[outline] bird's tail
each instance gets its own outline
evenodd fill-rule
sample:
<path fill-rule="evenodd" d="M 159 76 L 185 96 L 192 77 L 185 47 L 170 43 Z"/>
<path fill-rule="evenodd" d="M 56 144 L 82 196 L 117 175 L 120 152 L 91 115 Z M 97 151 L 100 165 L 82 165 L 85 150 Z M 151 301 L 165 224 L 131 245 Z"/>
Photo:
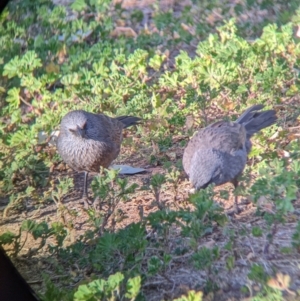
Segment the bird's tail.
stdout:
<path fill-rule="evenodd" d="M 267 127 L 270 126 L 275 123 L 277 119 L 276 112 L 275 110 L 268 110 L 260 112 L 259 110 L 260 110 L 265 106 L 261 105 L 254 105 L 246 110 L 236 121 L 236 122 L 244 125 L 247 133 L 247 137 L 249 138 L 254 134 Z"/>
<path fill-rule="evenodd" d="M 116 117 L 116 119 L 123 123 L 124 127 L 125 128 L 129 127 L 133 125 L 139 124 L 139 123 L 142 119 L 138 117 L 130 116 L 118 116 L 120 117 Z"/>

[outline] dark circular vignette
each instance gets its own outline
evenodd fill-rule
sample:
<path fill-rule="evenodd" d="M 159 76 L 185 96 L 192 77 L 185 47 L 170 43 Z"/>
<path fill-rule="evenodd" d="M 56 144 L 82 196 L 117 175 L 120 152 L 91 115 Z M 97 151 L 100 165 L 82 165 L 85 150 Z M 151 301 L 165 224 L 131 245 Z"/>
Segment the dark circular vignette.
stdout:
<path fill-rule="evenodd" d="M 9 1 L 10 0 L 2 0 L 0 3 L 0 15 L 4 9 L 5 8 Z"/>

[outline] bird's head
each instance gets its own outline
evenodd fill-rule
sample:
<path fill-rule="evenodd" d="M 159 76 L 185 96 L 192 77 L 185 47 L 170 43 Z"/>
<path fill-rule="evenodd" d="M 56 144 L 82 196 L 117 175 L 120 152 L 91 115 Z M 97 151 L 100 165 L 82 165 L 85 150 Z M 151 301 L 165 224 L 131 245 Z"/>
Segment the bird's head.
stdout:
<path fill-rule="evenodd" d="M 60 129 L 61 127 L 61 132 L 65 135 L 71 134 L 72 135 L 79 138 L 86 138 L 88 135 L 88 117 L 86 112 L 82 110 L 75 110 L 66 114 L 62 119 Z"/>
<path fill-rule="evenodd" d="M 82 123 L 77 123 L 75 126 L 71 127 L 68 128 L 71 133 L 77 137 L 84 138 L 86 138 L 86 122 Z"/>

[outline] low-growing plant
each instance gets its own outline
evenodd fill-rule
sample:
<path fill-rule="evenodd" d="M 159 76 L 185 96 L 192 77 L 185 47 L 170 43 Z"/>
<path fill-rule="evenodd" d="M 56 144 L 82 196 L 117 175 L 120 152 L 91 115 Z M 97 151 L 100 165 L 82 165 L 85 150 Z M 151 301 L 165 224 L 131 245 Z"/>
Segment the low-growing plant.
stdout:
<path fill-rule="evenodd" d="M 97 176 L 93 179 L 92 186 L 95 198 L 94 205 L 99 205 L 99 209 L 102 213 L 104 206 L 107 207 L 101 219 L 101 220 L 96 221 L 97 226 L 101 221 L 101 226 L 100 231 L 103 232 L 105 227 L 108 225 L 108 222 L 111 217 L 111 230 L 113 231 L 117 221 L 117 206 L 121 201 L 125 202 L 129 199 L 129 195 L 133 193 L 138 186 L 136 183 L 129 185 L 127 179 L 118 177 L 118 171 L 113 169 L 109 170 L 102 169 L 102 175 Z M 92 216 L 90 213 L 90 219 Z"/>
<path fill-rule="evenodd" d="M 160 196 L 163 184 L 167 181 L 166 180 L 165 175 L 160 174 L 157 174 L 153 175 L 150 181 L 150 188 L 154 196 L 156 205 L 162 210 L 164 206 L 164 205 L 161 200 Z"/>
<path fill-rule="evenodd" d="M 174 167 L 173 168 L 169 168 L 169 170 L 166 176 L 167 181 L 172 185 L 173 195 L 173 200 L 175 205 L 177 205 L 177 198 L 179 191 L 180 175 L 180 171 Z"/>
<path fill-rule="evenodd" d="M 45 221 L 38 223 L 32 220 L 24 220 L 20 226 L 18 234 L 15 234 L 10 231 L 5 232 L 4 234 L 0 235 L 0 245 L 7 245 L 11 246 L 12 256 L 17 256 L 24 247 L 27 241 L 30 234 L 35 241 L 39 241 L 37 247 L 31 248 L 27 251 L 27 256 L 31 256 L 37 254 L 41 249 L 45 247 L 47 242 L 48 238 L 53 237 L 55 241 L 56 245 L 49 244 L 48 246 L 52 253 L 62 247 L 64 241 L 67 236 L 68 232 L 65 228 L 64 225 L 58 222 L 53 223 L 50 228 Z"/>
<path fill-rule="evenodd" d="M 78 289 L 74 295 L 74 300 L 78 301 L 97 300 L 112 300 L 110 301 L 119 300 L 136 300 L 137 297 L 140 291 L 141 283 L 141 277 L 137 276 L 133 278 L 129 278 L 126 283 L 124 288 L 124 275 L 119 272 L 110 276 L 109 276 L 107 280 L 98 279 L 93 281 L 88 284 L 84 285 L 80 285 Z"/>
<path fill-rule="evenodd" d="M 135 273 L 141 273 L 141 269 L 143 261 L 143 254 L 147 245 L 147 241 L 145 237 L 145 227 L 139 223 L 133 223 L 116 233 L 105 232 L 97 241 L 94 250 L 89 253 L 88 255 L 94 269 L 102 273 L 107 276 L 113 271 L 120 271 L 129 275 L 133 275 Z"/>
<path fill-rule="evenodd" d="M 188 292 L 187 296 L 184 296 L 184 295 L 180 297 L 173 300 L 174 301 L 202 301 L 203 294 L 204 293 L 200 291 L 196 291 L 192 290 Z"/>
<path fill-rule="evenodd" d="M 278 224 L 284 223 L 289 212 L 293 212 L 294 208 L 292 202 L 296 199 L 299 188 L 299 166 L 298 162 L 290 163 L 289 170 L 284 162 L 277 159 L 275 159 L 267 165 L 265 161 L 259 165 L 262 165 L 258 170 L 258 176 L 255 182 L 250 189 L 250 194 L 254 197 L 254 201 L 257 202 L 261 200 L 262 205 L 258 204 L 258 214 L 263 211 L 263 217 L 267 223 L 269 230 L 267 234 L 268 243 L 265 247 L 264 252 L 268 252 L 269 247 L 273 240 L 273 238 L 277 231 Z M 252 232 L 256 237 L 262 234 L 262 230 L 257 227 L 253 227 Z"/>
<path fill-rule="evenodd" d="M 182 216 L 181 217 L 185 224 L 186 225 L 182 225 L 182 235 L 187 236 L 192 237 L 191 244 L 196 243 L 195 248 L 196 247 L 198 240 L 205 236 L 210 234 L 213 230 L 214 225 L 224 226 L 227 220 L 227 219 L 223 212 L 223 209 L 216 203 L 213 200 L 214 193 L 212 189 L 213 185 L 208 188 L 200 191 L 196 193 L 191 195 L 189 198 L 190 203 L 194 205 L 194 210 L 185 210 L 180 212 Z"/>

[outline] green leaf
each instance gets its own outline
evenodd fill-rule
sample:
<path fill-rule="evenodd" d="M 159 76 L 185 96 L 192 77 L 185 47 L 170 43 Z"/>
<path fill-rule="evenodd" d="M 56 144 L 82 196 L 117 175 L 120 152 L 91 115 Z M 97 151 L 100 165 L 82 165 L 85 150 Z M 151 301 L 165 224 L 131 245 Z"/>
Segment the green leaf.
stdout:
<path fill-rule="evenodd" d="M 203 293 L 204 292 L 199 291 L 197 292 L 193 290 L 192 290 L 190 291 L 189 291 L 187 296 L 182 296 L 179 298 L 174 299 L 173 301 L 202 301 Z"/>
<path fill-rule="evenodd" d="M 15 76 L 19 76 L 19 73 L 21 73 L 21 68 L 20 70 L 21 65 L 21 61 L 20 61 L 19 57 L 15 57 L 8 62 L 4 67 L 3 76 L 8 76 L 8 78 L 11 78 Z"/>
<path fill-rule="evenodd" d="M 129 279 L 126 285 L 126 292 L 125 297 L 131 299 L 135 299 L 139 293 L 141 288 L 141 276 L 137 276 L 133 278 L 131 278 Z"/>
<path fill-rule="evenodd" d="M 15 88 L 10 89 L 7 94 L 6 100 L 9 104 L 12 109 L 16 109 L 19 108 L 20 102 L 20 90 L 21 89 L 13 87 Z"/>
<path fill-rule="evenodd" d="M 9 231 L 6 232 L 1 235 L 0 236 L 0 245 L 10 244 L 13 243 L 13 242 L 17 236 L 13 233 Z"/>
<path fill-rule="evenodd" d="M 76 0 L 71 4 L 71 8 L 76 11 L 81 12 L 86 9 L 87 5 L 85 1 L 86 0 Z"/>
<path fill-rule="evenodd" d="M 108 281 L 107 279 L 107 284 L 108 284 L 111 290 L 115 290 L 120 284 L 124 279 L 124 275 L 122 273 L 118 272 L 116 274 L 109 276 Z"/>
<path fill-rule="evenodd" d="M 38 67 L 41 67 L 42 65 L 40 58 L 38 58 L 36 53 L 34 52 L 36 51 L 27 51 L 21 59 L 21 62 L 24 69 L 23 68 L 25 74 L 26 73 L 31 72 Z"/>
<path fill-rule="evenodd" d="M 256 226 L 255 226 L 253 227 L 252 228 L 252 235 L 255 237 L 261 237 L 263 233 L 262 229 L 260 227 Z"/>

